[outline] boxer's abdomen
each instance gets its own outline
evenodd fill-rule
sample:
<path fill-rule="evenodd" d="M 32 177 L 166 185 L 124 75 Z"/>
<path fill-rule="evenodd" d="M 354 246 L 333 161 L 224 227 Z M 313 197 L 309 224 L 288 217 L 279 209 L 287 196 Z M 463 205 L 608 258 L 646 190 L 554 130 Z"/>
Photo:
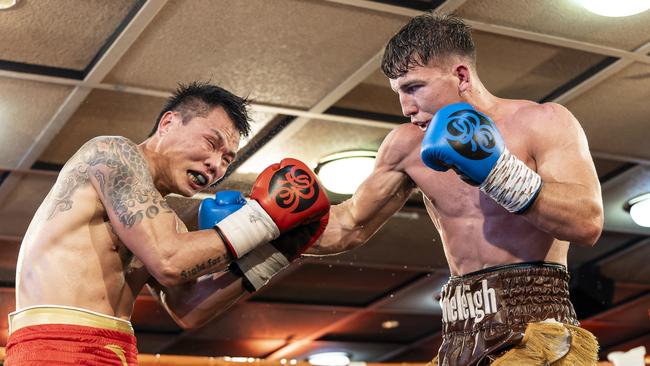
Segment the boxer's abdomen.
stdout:
<path fill-rule="evenodd" d="M 532 225 L 521 216 L 512 215 L 476 188 L 464 182 L 452 171 L 442 173 L 426 168 L 414 169 L 408 173 L 423 192 L 426 208 L 440 234 L 452 275 L 460 275 L 496 265 L 540 260 L 566 264 L 566 256 L 568 249 L 568 243 L 556 239 Z"/>

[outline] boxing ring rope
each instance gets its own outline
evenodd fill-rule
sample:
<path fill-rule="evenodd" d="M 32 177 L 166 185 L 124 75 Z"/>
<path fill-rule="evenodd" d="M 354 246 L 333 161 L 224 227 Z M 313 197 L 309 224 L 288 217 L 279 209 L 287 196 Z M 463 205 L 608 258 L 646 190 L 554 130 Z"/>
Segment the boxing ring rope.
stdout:
<path fill-rule="evenodd" d="M 138 357 L 139 366 L 244 366 L 248 365 L 255 366 L 313 366 L 309 363 L 284 360 L 276 361 L 268 361 L 249 358 L 241 358 L 241 361 L 235 361 L 234 358 L 226 357 L 204 357 L 196 356 L 139 354 Z M 425 366 L 425 363 L 376 363 L 352 362 L 347 366 Z M 0 346 L 0 362 L 4 361 L 5 355 L 5 348 Z M 605 361 L 600 361 L 597 366 L 614 366 L 612 363 Z M 645 361 L 646 365 L 650 365 L 650 356 L 646 356 Z"/>

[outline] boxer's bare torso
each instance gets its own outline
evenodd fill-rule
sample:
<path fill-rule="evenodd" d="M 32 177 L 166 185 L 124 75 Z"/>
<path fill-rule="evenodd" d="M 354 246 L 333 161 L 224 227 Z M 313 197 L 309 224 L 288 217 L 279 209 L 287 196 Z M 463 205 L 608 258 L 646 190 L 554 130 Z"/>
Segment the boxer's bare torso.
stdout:
<path fill-rule="evenodd" d="M 588 225 L 582 225 L 577 218 L 590 216 L 599 206 L 592 202 L 598 202 L 600 194 L 599 186 L 584 134 L 573 116 L 561 106 L 554 104 L 539 104 L 531 101 L 502 99 L 492 97 L 489 110 L 480 110 L 492 119 L 497 126 L 509 151 L 542 176 L 546 191 L 543 204 L 535 203 L 529 211 L 538 210 L 537 216 L 511 214 L 475 187 L 465 182 L 452 169 L 442 173 L 426 167 L 419 156 L 424 130 L 414 123 L 400 125 L 389 134 L 380 147 L 374 171 L 349 200 L 332 207 L 329 225 L 321 241 L 310 250 L 310 254 L 329 254 L 351 249 L 366 242 L 394 212 L 399 210 L 416 186 L 422 192 L 427 211 L 440 234 L 451 274 L 461 275 L 497 265 L 535 261 L 547 261 L 566 265 L 569 240 L 592 244 L 600 233 L 593 230 L 583 232 L 575 227 L 596 227 L 603 216 L 592 215 L 598 220 L 585 220 Z M 585 213 L 576 208 L 576 202 L 584 201 Z"/>
<path fill-rule="evenodd" d="M 231 257 L 218 235 L 212 230 L 189 231 L 167 204 L 163 196 L 172 192 L 189 197 L 206 187 L 224 174 L 234 155 L 239 142 L 239 133 L 223 108 L 214 108 L 205 115 L 196 116 L 184 123 L 179 112 L 166 112 L 161 119 L 157 133 L 139 145 L 120 136 L 99 136 L 85 143 L 62 169 L 54 185 L 35 214 L 23 240 L 17 264 L 16 285 L 16 310 L 39 305 L 55 305 L 77 307 L 125 319 L 130 319 L 136 297 L 147 283 L 159 290 L 191 290 L 196 278 L 225 268 Z M 198 172 L 204 176 L 203 183 L 199 185 Z"/>
<path fill-rule="evenodd" d="M 78 155 L 70 160 L 62 170 L 56 183 L 38 210 L 23 241 L 17 266 L 17 290 L 16 294 L 17 310 L 34 305 L 61 305 L 78 307 L 129 320 L 136 297 L 151 276 L 141 261 L 136 258 L 118 238 L 97 193 L 87 176 L 84 163 Z M 186 231 L 184 224 L 177 219 L 177 231 Z M 173 214 L 168 209 L 159 214 Z"/>
<path fill-rule="evenodd" d="M 393 139 L 394 147 L 388 146 L 404 153 L 403 163 L 396 167 L 405 172 L 422 192 L 427 211 L 440 234 L 446 257 L 453 275 L 463 274 L 489 267 L 502 264 L 542 260 L 565 264 L 569 243 L 554 239 L 551 235 L 540 230 L 520 216 L 512 215 L 484 194 L 480 193 L 479 189 L 466 183 L 452 170 L 445 172 L 437 172 L 425 166 L 420 157 L 420 147 L 424 131 L 412 124 L 405 124 L 398 128 Z M 504 114 L 491 116 L 501 132 L 508 149 L 532 169 L 536 169 L 536 164 L 528 148 L 530 144 L 530 132 L 523 123 L 517 121 L 516 116 L 519 108 L 542 108 L 534 103 L 523 101 L 504 101 Z"/>

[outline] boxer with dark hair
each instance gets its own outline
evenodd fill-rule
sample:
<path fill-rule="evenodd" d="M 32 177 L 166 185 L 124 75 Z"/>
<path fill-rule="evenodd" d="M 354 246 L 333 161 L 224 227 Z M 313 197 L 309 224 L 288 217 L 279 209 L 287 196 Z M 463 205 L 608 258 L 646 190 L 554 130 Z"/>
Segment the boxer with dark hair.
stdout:
<path fill-rule="evenodd" d="M 560 104 L 498 98 L 491 94 L 481 82 L 476 70 L 476 56 L 470 30 L 458 17 L 428 13 L 411 19 L 386 45 L 381 67 L 398 97 L 404 114 L 412 123 L 398 126 L 386 137 L 379 150 L 374 170 L 349 200 L 330 208 L 330 223 L 322 237 L 307 253 L 319 255 L 337 253 L 363 244 L 403 205 L 416 187 L 422 192 L 427 210 L 441 237 L 451 274 L 449 282 L 442 290 L 442 344 L 433 365 L 449 366 L 484 365 L 595 365 L 598 346 L 592 334 L 579 327 L 568 293 L 567 253 L 570 243 L 593 246 L 602 232 L 603 212 L 599 183 L 582 128 L 573 115 Z"/>
<path fill-rule="evenodd" d="M 166 203 L 164 196 L 171 193 L 190 197 L 222 178 L 235 157 L 241 137 L 248 135 L 247 101 L 217 86 L 203 83 L 193 83 L 179 88 L 163 109 L 151 136 L 138 145 L 120 136 L 101 136 L 88 141 L 65 164 L 51 190 L 35 214 L 21 245 L 16 274 L 16 311 L 10 314 L 5 365 L 99 364 L 106 365 L 137 365 L 137 348 L 129 319 L 137 296 L 145 285 L 149 286 L 180 326 L 187 328 L 200 326 L 224 310 L 248 289 L 257 289 L 292 260 L 321 234 L 327 222 L 329 203 L 314 174 L 303 162 L 288 158 L 269 167 L 258 176 L 248 200 L 242 200 L 237 207 L 224 213 L 205 210 L 202 215 L 203 230 L 190 232 Z M 311 193 L 297 210 L 292 199 L 304 192 Z M 241 262 L 237 267 L 213 276 L 205 276 L 223 270 L 234 260 Z"/>

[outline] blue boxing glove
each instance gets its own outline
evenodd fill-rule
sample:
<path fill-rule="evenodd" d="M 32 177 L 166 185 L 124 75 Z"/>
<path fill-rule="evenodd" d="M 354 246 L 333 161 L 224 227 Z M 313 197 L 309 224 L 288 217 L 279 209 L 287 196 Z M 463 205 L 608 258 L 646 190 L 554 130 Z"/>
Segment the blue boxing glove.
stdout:
<path fill-rule="evenodd" d="M 485 193 L 510 212 L 521 213 L 531 206 L 541 189 L 542 182 L 538 174 L 526 166 L 521 160 L 509 153 L 497 128 L 491 119 L 467 103 L 455 103 L 444 107 L 437 112 L 429 124 L 422 142 L 421 157 L 425 165 L 435 170 L 442 171 L 453 169 L 469 183 L 478 186 L 481 191 Z"/>
<path fill-rule="evenodd" d="M 439 110 L 434 116 L 426 130 L 421 149 L 421 156 L 423 161 L 428 167 L 440 171 L 445 171 L 451 168 L 464 176 L 468 182 L 474 185 L 479 185 L 483 182 L 498 160 L 505 148 L 502 137 L 491 120 L 467 103 L 455 103 L 447 106 Z"/>
<path fill-rule="evenodd" d="M 226 217 L 240 209 L 247 202 L 241 192 L 237 191 L 220 191 L 215 194 L 215 198 L 207 198 L 202 201 L 199 207 L 198 216 L 198 225 L 200 230 L 208 229 L 212 229 L 215 225 Z"/>

